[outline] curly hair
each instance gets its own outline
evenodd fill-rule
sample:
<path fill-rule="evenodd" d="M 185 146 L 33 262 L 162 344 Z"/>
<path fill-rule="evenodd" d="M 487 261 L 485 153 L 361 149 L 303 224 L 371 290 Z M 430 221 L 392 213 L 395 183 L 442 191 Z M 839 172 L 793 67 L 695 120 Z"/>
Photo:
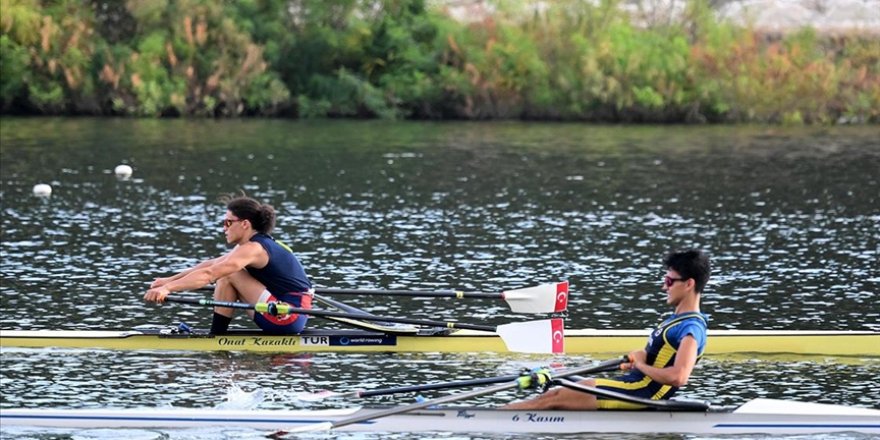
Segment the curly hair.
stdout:
<path fill-rule="evenodd" d="M 248 220 L 256 231 L 267 234 L 274 229 L 276 216 L 274 208 L 268 204 L 262 204 L 254 199 L 243 195 L 229 195 L 221 197 L 221 201 L 225 203 L 227 209 L 240 219 L 244 219 Z"/>

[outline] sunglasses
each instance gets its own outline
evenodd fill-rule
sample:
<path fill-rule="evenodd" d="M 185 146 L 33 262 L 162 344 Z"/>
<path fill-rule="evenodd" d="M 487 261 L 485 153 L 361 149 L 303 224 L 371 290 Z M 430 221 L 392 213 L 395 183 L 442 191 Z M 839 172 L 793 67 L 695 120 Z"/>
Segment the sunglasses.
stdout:
<path fill-rule="evenodd" d="M 664 283 L 666 287 L 670 287 L 676 282 L 681 281 L 685 281 L 690 278 L 673 278 L 665 275 L 664 279 Z"/>
<path fill-rule="evenodd" d="M 223 228 L 227 229 L 232 226 L 233 223 L 238 222 L 244 221 L 246 219 L 224 219 L 222 222 Z"/>

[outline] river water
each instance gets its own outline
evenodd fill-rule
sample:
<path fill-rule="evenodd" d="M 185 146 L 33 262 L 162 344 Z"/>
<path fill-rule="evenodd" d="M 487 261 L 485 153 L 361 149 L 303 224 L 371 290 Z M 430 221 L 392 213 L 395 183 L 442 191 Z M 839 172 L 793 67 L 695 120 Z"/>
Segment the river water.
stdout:
<path fill-rule="evenodd" d="M 209 327 L 210 311 L 186 306 L 144 304 L 140 297 L 150 281 L 226 251 L 220 224 L 224 211 L 217 196 L 241 190 L 276 207 L 280 221 L 274 235 L 294 248 L 316 285 L 337 287 L 499 290 L 569 279 L 572 293 L 567 328 L 650 328 L 668 311 L 660 285 L 662 258 L 668 250 L 699 246 L 711 255 L 714 273 L 702 302 L 713 328 L 880 330 L 880 130 L 876 127 L 792 128 L 769 127 L 605 126 L 570 124 L 481 123 L 421 123 L 255 120 L 212 121 L 107 119 L 5 119 L 0 120 L 2 239 L 0 246 L 0 329 L 125 329 L 140 325 L 185 323 L 198 328 Z M 578 357 L 424 354 L 290 355 L 2 349 L 2 408 L 48 406 L 79 407 L 212 406 L 229 398 L 246 401 L 262 393 L 260 408 L 343 407 L 350 401 L 305 405 L 292 397 L 291 391 L 393 386 L 501 374 L 551 361 L 573 365 L 586 361 Z M 701 362 L 683 394 L 731 406 L 753 397 L 773 397 L 880 408 L 879 359 L 708 359 Z M 495 303 L 342 297 L 347 302 L 378 314 L 497 324 L 524 319 Z M 88 431 L 25 431 L 3 428 L 3 438 L 259 438 L 263 433 L 227 427 L 216 432 Z M 467 403 L 493 404 L 526 396 L 508 392 Z M 116 180 L 112 168 L 125 162 L 135 169 L 131 180 Z M 33 197 L 35 183 L 52 184 L 51 198 Z M 398 435 L 393 438 L 487 438 L 438 433 L 429 437 Z M 364 403 L 412 402 L 412 395 Z M 242 316 L 232 326 L 252 327 Z M 361 434 L 344 438 L 389 438 Z"/>

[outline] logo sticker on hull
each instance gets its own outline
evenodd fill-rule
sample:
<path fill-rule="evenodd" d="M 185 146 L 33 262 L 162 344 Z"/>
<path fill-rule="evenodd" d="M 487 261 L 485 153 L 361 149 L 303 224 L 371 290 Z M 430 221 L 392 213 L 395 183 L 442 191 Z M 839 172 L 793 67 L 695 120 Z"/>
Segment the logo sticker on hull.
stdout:
<path fill-rule="evenodd" d="M 380 335 L 375 336 L 329 336 L 329 346 L 393 346 L 397 345 L 396 336 Z"/>

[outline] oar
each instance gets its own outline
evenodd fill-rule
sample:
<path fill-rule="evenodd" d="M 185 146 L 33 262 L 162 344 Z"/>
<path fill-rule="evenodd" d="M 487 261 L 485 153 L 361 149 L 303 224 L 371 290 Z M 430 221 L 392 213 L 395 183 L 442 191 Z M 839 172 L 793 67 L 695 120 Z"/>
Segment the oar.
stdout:
<path fill-rule="evenodd" d="M 368 390 L 362 389 L 344 392 L 337 392 L 329 390 L 322 390 L 315 393 L 303 392 L 297 393 L 296 398 L 302 401 L 313 402 L 331 398 L 364 398 L 404 393 L 431 391 L 443 389 L 458 388 L 507 382 L 515 380 L 521 376 L 521 374 L 508 375 L 491 377 L 458 381 L 437 383 L 409 386 Z"/>
<path fill-rule="evenodd" d="M 472 298 L 503 299 L 514 313 L 550 313 L 561 312 L 567 310 L 568 292 L 568 281 L 562 282 L 544 284 L 532 287 L 496 292 L 470 292 L 451 290 L 428 291 L 424 290 L 381 290 L 359 289 L 326 288 L 320 287 L 315 288 L 316 293 L 324 294 L 369 295 L 419 297 L 442 297 L 459 299 Z"/>
<path fill-rule="evenodd" d="M 445 321 L 424 320 L 326 311 L 320 310 L 296 308 L 282 302 L 274 302 L 253 304 L 169 295 L 164 299 L 169 302 L 193 304 L 206 306 L 223 307 L 251 310 L 261 313 L 268 313 L 272 315 L 303 314 L 322 317 L 351 318 L 359 320 L 389 322 L 455 329 L 465 329 L 496 333 L 504 342 L 509 351 L 529 353 L 564 353 L 564 322 L 561 318 L 517 323 L 503 324 L 496 327 Z"/>
<path fill-rule="evenodd" d="M 520 383 L 515 379 L 506 383 L 462 393 L 455 394 L 413 404 L 391 408 L 377 412 L 350 417 L 333 422 L 323 422 L 296 428 L 286 431 L 294 432 L 320 431 L 334 429 L 353 424 L 404 413 L 424 408 L 499 392 L 518 387 Z M 628 357 L 622 357 L 609 360 L 593 366 L 587 366 L 566 370 L 555 374 L 553 378 L 562 378 L 575 375 L 588 374 L 619 369 L 622 362 L 628 362 Z"/>
<path fill-rule="evenodd" d="M 459 381 L 400 387 L 387 388 L 372 390 L 360 389 L 347 392 L 336 392 L 329 390 L 323 390 L 316 393 L 301 392 L 296 395 L 297 400 L 309 402 L 315 402 L 330 398 L 362 398 L 395 394 L 404 393 L 430 391 L 442 389 L 457 388 L 472 386 L 492 384 L 502 382 L 506 382 L 517 379 L 520 375 L 509 375 L 494 377 Z"/>
<path fill-rule="evenodd" d="M 391 334 L 417 334 L 422 329 L 417 326 L 376 321 L 372 322 L 357 319 L 324 317 L 326 319 L 342 323 L 357 328 L 372 331 L 383 332 Z M 344 312 L 359 315 L 373 315 L 363 310 L 358 308 L 315 293 L 314 298 L 317 302 L 323 303 L 324 305 L 334 307 Z"/>
<path fill-rule="evenodd" d="M 514 313 L 553 313 L 562 312 L 567 309 L 569 287 L 568 280 L 563 282 L 551 283 L 530 287 L 497 292 L 470 292 L 451 290 L 440 290 L 436 291 L 424 290 L 353 289 L 316 287 L 314 291 L 318 294 L 375 295 L 382 296 L 431 297 L 442 297 L 459 299 L 468 298 L 480 298 L 503 299 Z M 212 290 L 213 288 L 207 287 L 198 290 Z"/>

